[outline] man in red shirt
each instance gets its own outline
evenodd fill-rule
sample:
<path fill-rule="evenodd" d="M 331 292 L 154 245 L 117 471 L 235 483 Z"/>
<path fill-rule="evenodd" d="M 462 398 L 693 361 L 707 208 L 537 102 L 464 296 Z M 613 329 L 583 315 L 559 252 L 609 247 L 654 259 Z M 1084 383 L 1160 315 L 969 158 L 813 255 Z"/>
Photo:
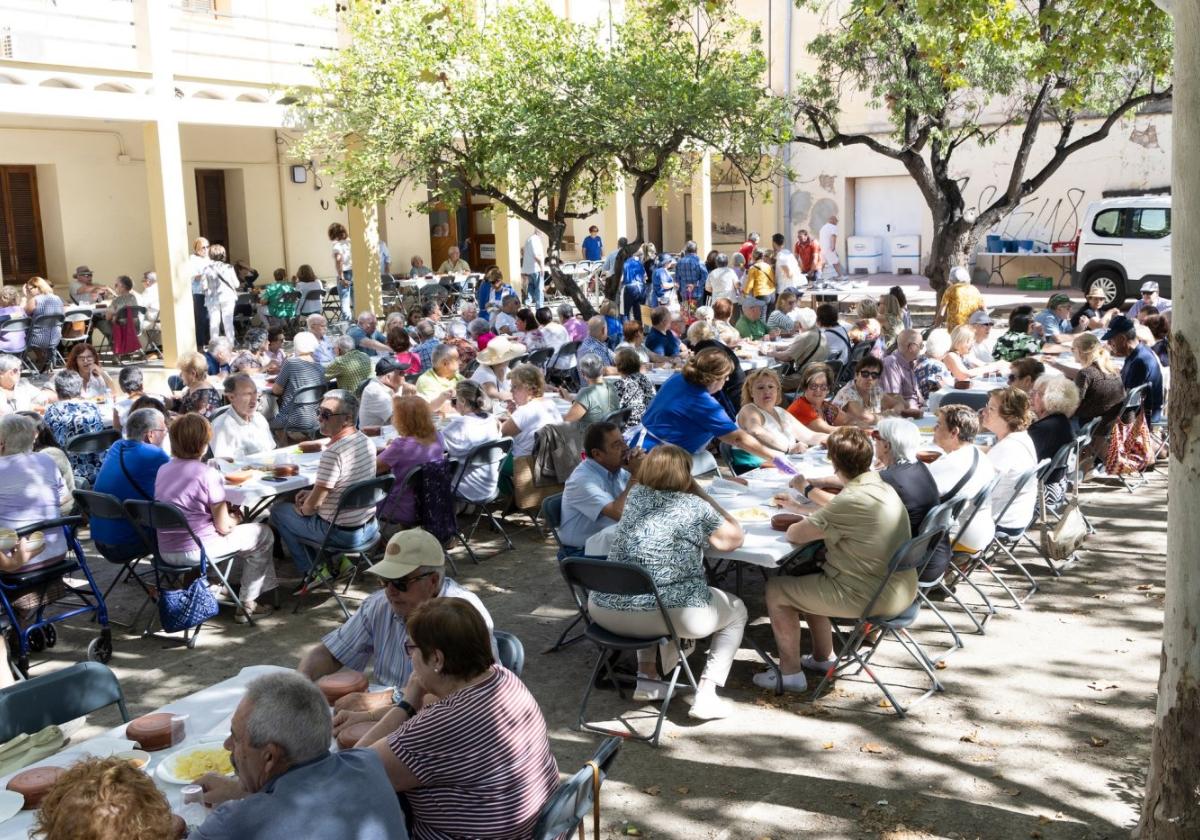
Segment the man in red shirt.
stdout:
<path fill-rule="evenodd" d="M 753 264 L 752 255 L 756 248 L 760 238 L 758 233 L 752 232 L 740 248 L 739 251 L 742 255 L 745 261 L 745 265 L 748 267 Z"/>
<path fill-rule="evenodd" d="M 819 244 L 809 236 L 809 232 L 805 229 L 800 229 L 797 234 L 797 238 L 793 249 L 801 268 L 802 273 L 806 275 L 810 281 L 815 280 L 823 265 L 823 260 Z"/>

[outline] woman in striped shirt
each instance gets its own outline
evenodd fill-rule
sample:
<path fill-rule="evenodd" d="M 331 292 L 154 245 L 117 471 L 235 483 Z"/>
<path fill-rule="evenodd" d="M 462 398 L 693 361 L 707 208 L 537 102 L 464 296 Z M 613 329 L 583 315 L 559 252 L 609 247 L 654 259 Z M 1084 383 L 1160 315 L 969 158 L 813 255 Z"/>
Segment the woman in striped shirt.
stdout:
<path fill-rule="evenodd" d="M 540 812 L 558 785 L 558 768 L 550 749 L 545 721 L 535 699 L 516 675 L 494 662 L 488 629 L 476 608 L 458 598 L 434 598 L 418 606 L 408 619 L 408 649 L 414 669 L 401 701 L 359 745 L 376 750 L 395 789 L 405 795 L 412 810 L 411 836 L 416 840 L 447 840 L 462 837 L 514 840 L 529 838 Z M 371 743 L 372 736 L 390 731 L 387 735 Z"/>

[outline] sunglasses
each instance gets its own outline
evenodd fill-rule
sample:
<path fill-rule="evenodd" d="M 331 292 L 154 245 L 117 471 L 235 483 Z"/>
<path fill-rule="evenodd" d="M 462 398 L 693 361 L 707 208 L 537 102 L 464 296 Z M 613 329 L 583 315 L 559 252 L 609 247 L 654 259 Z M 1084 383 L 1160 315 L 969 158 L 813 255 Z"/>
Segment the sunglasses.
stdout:
<path fill-rule="evenodd" d="M 881 374 L 879 371 L 865 371 L 857 374 L 860 377 L 871 380 L 876 380 L 880 378 Z"/>
<path fill-rule="evenodd" d="M 434 572 L 427 572 L 418 575 L 397 579 L 381 579 L 380 583 L 381 587 L 387 588 L 389 587 L 398 592 L 407 592 L 410 586 L 421 579 L 431 576 Z"/>
<path fill-rule="evenodd" d="M 323 408 L 318 410 L 317 417 L 322 420 L 327 420 L 335 416 L 344 416 L 344 412 L 334 412 Z"/>

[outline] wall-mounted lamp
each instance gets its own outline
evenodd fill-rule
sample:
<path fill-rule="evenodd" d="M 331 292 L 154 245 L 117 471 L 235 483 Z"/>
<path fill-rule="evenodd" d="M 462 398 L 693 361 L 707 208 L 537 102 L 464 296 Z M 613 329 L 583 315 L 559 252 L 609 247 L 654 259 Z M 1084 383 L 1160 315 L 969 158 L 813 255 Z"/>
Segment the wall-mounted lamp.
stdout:
<path fill-rule="evenodd" d="M 290 173 L 291 181 L 296 184 L 303 184 L 307 182 L 308 178 L 307 166 L 302 164 L 298 164 L 290 166 Z"/>

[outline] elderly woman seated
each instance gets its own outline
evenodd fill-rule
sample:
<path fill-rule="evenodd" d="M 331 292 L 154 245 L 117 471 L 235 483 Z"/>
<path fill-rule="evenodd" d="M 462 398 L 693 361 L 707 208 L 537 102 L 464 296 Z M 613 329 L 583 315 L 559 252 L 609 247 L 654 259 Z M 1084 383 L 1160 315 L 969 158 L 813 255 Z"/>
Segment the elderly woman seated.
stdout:
<path fill-rule="evenodd" d="M 786 411 L 812 431 L 825 434 L 833 433 L 840 410 L 827 399 L 834 379 L 831 369 L 825 363 L 811 364 L 805 368 L 799 379 L 799 393 Z"/>
<path fill-rule="evenodd" d="M 605 380 L 604 375 L 605 366 L 600 357 L 594 354 L 587 354 L 578 359 L 578 372 L 584 387 L 574 396 L 563 394 L 572 399 L 572 403 L 563 420 L 577 423 L 581 430 L 585 430 L 591 424 L 602 420 L 620 408 L 620 394 L 614 384 Z"/>
<path fill-rule="evenodd" d="M 268 342 L 268 331 L 261 328 L 253 328 L 247 332 L 245 340 L 245 347 L 234 355 L 229 364 L 231 373 L 254 373 L 264 370 L 269 364 L 266 354 Z"/>
<path fill-rule="evenodd" d="M 490 498 L 495 491 L 499 480 L 499 466 L 491 461 L 471 466 L 468 470 L 467 457 L 475 447 L 501 439 L 501 435 L 498 421 L 490 412 L 491 402 L 475 382 L 465 380 L 455 385 L 455 398 L 453 405 L 458 414 L 447 422 L 442 432 L 447 452 L 460 463 L 454 480 L 458 485 L 458 493 L 469 502 L 481 502 Z"/>
<path fill-rule="evenodd" d="M 643 416 L 644 433 L 640 444 L 647 451 L 662 443 L 674 444 L 693 454 L 699 455 L 697 467 L 706 473 L 717 466 L 705 451 L 713 437 L 767 461 L 786 456 L 786 450 L 765 445 L 756 437 L 738 426 L 715 395 L 721 391 L 735 368 L 723 349 L 709 347 L 694 354 L 679 373 L 675 374 L 663 385 Z"/>
<path fill-rule="evenodd" d="M 168 408 L 178 413 L 197 413 L 207 418 L 222 405 L 222 397 L 209 380 L 209 366 L 203 354 L 193 351 L 181 354 L 178 364 L 178 368 L 184 388 L 180 394 L 168 400 Z"/>
<path fill-rule="evenodd" d="M 249 615 L 260 616 L 272 612 L 271 606 L 259 601 L 261 593 L 275 589 L 276 581 L 272 556 L 274 537 L 268 524 L 242 522 L 240 513 L 227 504 L 222 475 L 204 463 L 202 459 L 212 438 L 212 430 L 208 420 L 197 414 L 183 414 L 172 423 L 169 430 L 173 458 L 157 472 L 154 494 L 155 500 L 172 504 L 180 510 L 210 560 L 234 555 L 242 564 L 240 596 L 244 609 L 235 616 L 236 623 L 247 623 Z M 200 549 L 187 531 L 179 529 L 158 530 L 158 545 L 164 561 L 175 566 L 199 566 L 201 559 Z"/>
<path fill-rule="evenodd" d="M 619 376 L 615 383 L 620 402 L 620 409 L 630 409 L 629 418 L 621 431 L 636 427 L 641 423 L 645 410 L 653 400 L 656 392 L 653 385 L 641 370 L 641 361 L 634 348 L 624 346 L 619 348 L 614 355 L 614 360 Z"/>
<path fill-rule="evenodd" d="M 748 375 L 743 386 L 742 406 L 735 420 L 740 428 L 753 436 L 764 445 L 790 454 L 804 452 L 808 447 L 822 443 L 828 435 L 813 432 L 782 408 L 782 386 L 778 375 L 773 369 L 757 369 Z M 734 454 L 734 468 L 759 466 L 762 460 L 735 449 Z"/>
<path fill-rule="evenodd" d="M 381 475 L 391 473 L 395 478 L 395 483 L 386 500 L 381 504 L 378 514 L 381 524 L 382 542 L 386 542 L 396 530 L 418 524 L 416 501 L 412 488 L 406 486 L 405 479 L 410 471 L 423 464 L 443 461 L 445 457 L 445 445 L 441 434 L 435 427 L 430 405 L 420 396 L 402 396 L 393 399 L 393 427 L 398 434 L 377 457 L 377 473 Z"/>
<path fill-rule="evenodd" d="M 946 388 L 952 388 L 956 379 L 944 361 L 951 348 L 951 337 L 949 332 L 941 328 L 930 331 L 925 340 L 924 352 L 918 359 L 914 367 L 914 374 L 923 399 L 928 400 L 930 393 Z"/>
<path fill-rule="evenodd" d="M 1032 388 L 1035 381 L 1045 373 L 1045 366 L 1040 360 L 1033 358 L 1022 358 L 1011 364 L 1008 381 L 1011 386 L 1028 394 Z"/>
<path fill-rule="evenodd" d="M 317 428 L 316 413 L 318 403 L 314 400 L 307 400 L 299 405 L 295 401 L 296 394 L 306 388 L 324 384 L 326 380 L 323 366 L 314 358 L 320 342 L 311 332 L 299 332 L 293 338 L 294 355 L 285 361 L 272 387 L 272 392 L 279 400 L 278 412 L 270 424 L 276 435 L 277 442 L 281 444 L 287 443 L 286 430 L 290 428 L 300 431 Z"/>
<path fill-rule="evenodd" d="M 853 380 L 838 391 L 831 404 L 839 412 L 833 423 L 838 426 L 851 425 L 869 427 L 877 424 L 884 414 L 897 412 L 904 407 L 903 401 L 899 396 L 881 393 L 879 383 L 883 370 L 882 360 L 868 354 L 856 363 Z"/>
<path fill-rule="evenodd" d="M 956 382 L 968 382 L 975 378 L 1009 370 L 1009 363 L 1003 360 L 989 364 L 974 364 L 970 358 L 976 343 L 974 329 L 971 325 L 964 324 L 955 328 L 950 336 L 950 348 L 943 358 L 944 363 Z"/>
<path fill-rule="evenodd" d="M 609 560 L 636 565 L 646 570 L 654 580 L 674 628 L 682 640 L 712 637 L 706 663 L 689 716 L 702 720 L 726 717 L 731 711 L 715 690 L 724 685 L 747 623 L 747 608 L 738 597 L 708 585 L 703 555 L 708 546 L 724 551 L 737 549 L 744 540 L 744 531 L 734 518 L 700 488 L 692 476 L 692 459 L 686 451 L 674 445 L 661 445 L 646 455 L 638 472 L 638 483 L 629 493 L 609 551 Z M 589 598 L 589 616 L 602 627 L 625 636 L 660 637 L 667 630 L 653 597 L 593 593 Z M 655 648 L 638 650 L 638 680 L 635 701 L 654 701 L 664 699 L 666 687 L 658 678 Z M 674 667 L 674 650 L 662 650 L 664 671 L 669 674 Z"/>
<path fill-rule="evenodd" d="M 550 747 L 545 721 L 537 703 L 519 677 L 493 661 L 490 632 L 475 607 L 459 598 L 434 598 L 418 606 L 408 617 L 407 629 L 413 673 L 403 691 L 403 699 L 358 744 L 376 751 L 395 790 L 404 793 L 412 812 L 410 830 L 414 837 L 529 837 L 543 807 L 558 786 L 558 769 Z"/>
<path fill-rule="evenodd" d="M 44 418 L 45 425 L 52 433 L 59 448 L 65 450 L 67 442 L 77 435 L 102 431 L 105 427 L 104 419 L 96 404 L 81 395 L 82 381 L 78 373 L 70 370 L 63 370 L 53 378 L 53 384 L 58 400 L 47 406 Z M 68 454 L 76 484 L 82 487 L 89 487 L 99 470 L 103 459 L 99 453 Z"/>
<path fill-rule="evenodd" d="M 1034 444 L 1037 460 L 1052 459 L 1062 447 L 1074 442 L 1076 429 L 1072 419 L 1080 402 L 1079 390 L 1074 383 L 1063 376 L 1054 374 L 1044 374 L 1037 379 L 1029 393 L 1032 410 L 1037 419 L 1029 426 L 1028 433 Z"/>
<path fill-rule="evenodd" d="M 804 670 L 825 671 L 836 662 L 830 618 L 859 618 L 887 576 L 890 558 L 911 536 L 909 515 L 898 493 L 870 468 L 875 452 L 866 431 L 848 426 L 832 433 L 827 442 L 830 460 L 844 488 L 829 502 L 789 528 L 786 539 L 799 546 L 823 539 L 827 556 L 820 572 L 799 577 L 779 576 L 769 580 L 766 596 L 768 612 L 779 651 L 783 690 L 800 692 L 807 688 Z M 911 570 L 893 575 L 874 603 L 879 615 L 896 615 L 911 606 L 917 590 L 917 571 Z M 812 655 L 800 657 L 800 620 L 803 616 L 812 635 Z M 772 670 L 754 676 L 756 686 L 779 689 L 777 673 Z"/>
<path fill-rule="evenodd" d="M 501 467 L 501 489 L 513 491 L 514 501 L 518 509 L 527 510 L 540 505 L 544 497 L 559 491 L 561 485 L 550 485 L 546 487 L 535 487 L 533 480 L 533 454 L 538 431 L 546 425 L 560 423 L 562 419 L 554 402 L 544 394 L 545 380 L 541 370 L 530 364 L 521 364 L 512 370 L 509 376 L 512 395 L 508 417 L 502 421 L 501 434 L 513 438 L 512 451 Z"/>

